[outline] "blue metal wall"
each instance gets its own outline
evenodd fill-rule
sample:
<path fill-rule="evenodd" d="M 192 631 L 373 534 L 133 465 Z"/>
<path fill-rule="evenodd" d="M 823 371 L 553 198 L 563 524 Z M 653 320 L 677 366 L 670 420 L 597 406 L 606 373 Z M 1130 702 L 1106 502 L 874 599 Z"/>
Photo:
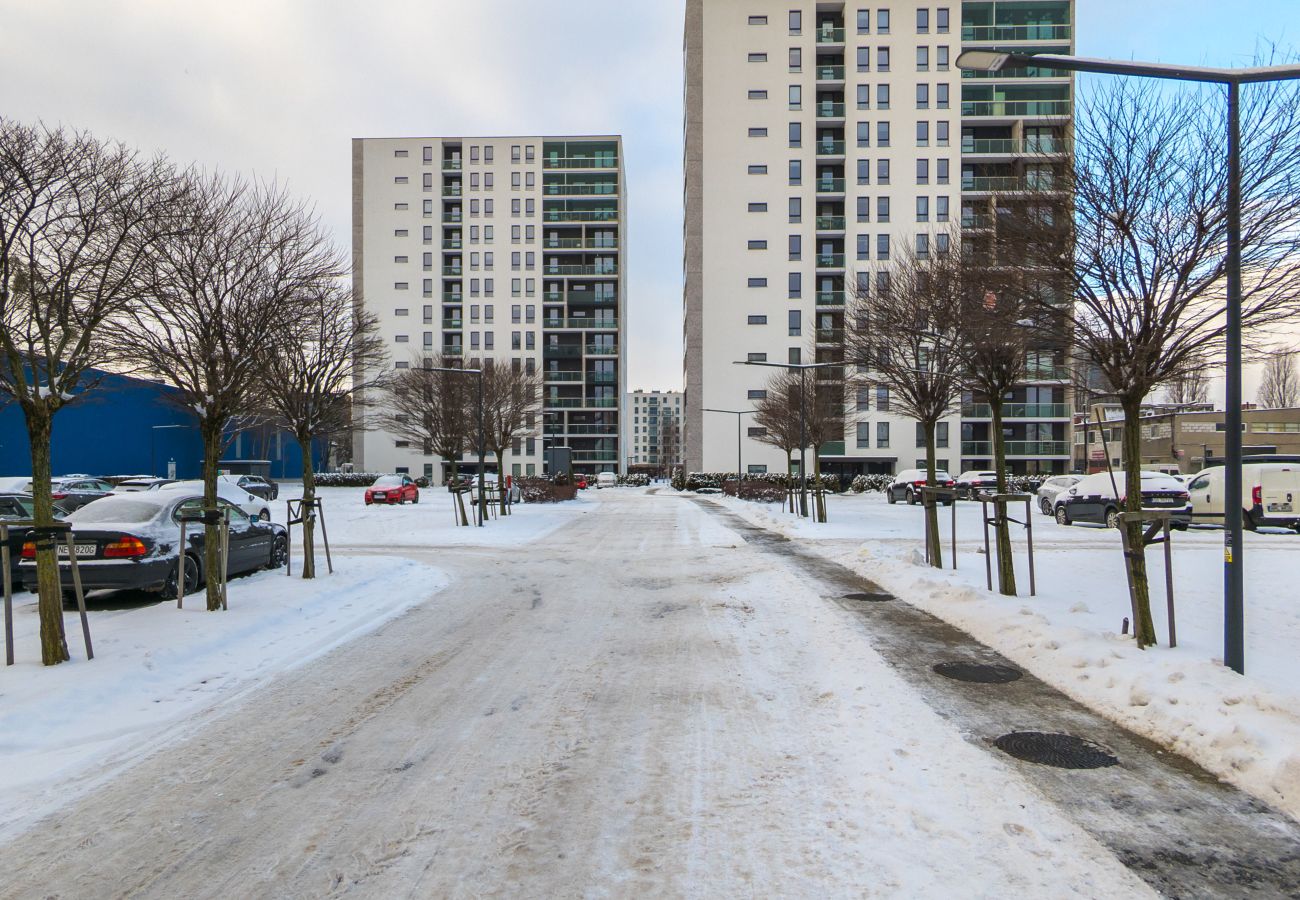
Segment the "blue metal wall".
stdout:
<path fill-rule="evenodd" d="M 52 471 L 55 476 L 77 473 L 105 476 L 140 474 L 167 475 L 169 461 L 175 460 L 177 478 L 198 478 L 201 474 L 202 446 L 193 415 L 167 401 L 175 391 L 164 384 L 103 372 L 97 387 L 55 415 L 52 438 Z M 301 476 L 301 450 L 291 435 L 270 429 L 254 429 L 233 435 L 223 459 L 269 459 L 271 478 L 297 478 Z M 31 474 L 30 453 L 22 411 L 13 403 L 0 407 L 0 476 L 22 476 Z M 314 447 L 313 458 L 319 471 L 322 453 Z"/>

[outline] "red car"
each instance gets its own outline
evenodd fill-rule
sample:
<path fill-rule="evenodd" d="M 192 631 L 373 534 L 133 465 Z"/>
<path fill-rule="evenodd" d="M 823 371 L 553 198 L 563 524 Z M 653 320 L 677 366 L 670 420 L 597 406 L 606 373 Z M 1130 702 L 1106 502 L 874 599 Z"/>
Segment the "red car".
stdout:
<path fill-rule="evenodd" d="M 575 484 L 578 489 L 588 489 L 588 482 L 585 475 L 577 475 L 575 478 Z"/>
<path fill-rule="evenodd" d="M 376 480 L 372 486 L 366 489 L 365 496 L 365 504 L 384 503 L 393 504 L 410 502 L 419 503 L 419 489 L 414 480 L 408 475 L 397 474 L 382 476 Z"/>

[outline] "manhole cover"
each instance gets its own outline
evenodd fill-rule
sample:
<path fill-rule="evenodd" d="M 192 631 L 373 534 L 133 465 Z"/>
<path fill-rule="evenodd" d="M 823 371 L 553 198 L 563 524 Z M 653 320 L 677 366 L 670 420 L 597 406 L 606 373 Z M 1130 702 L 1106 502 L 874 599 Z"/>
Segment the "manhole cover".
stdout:
<path fill-rule="evenodd" d="M 1116 765 L 1119 761 L 1115 756 L 1086 740 L 1065 734 L 1030 732 L 1019 732 L 1003 735 L 994 741 L 995 746 L 1017 759 L 1066 769 L 1093 769 Z"/>
<path fill-rule="evenodd" d="M 1019 670 L 1008 666 L 962 662 L 945 662 L 933 665 L 933 670 L 944 677 L 965 682 L 984 684 L 1002 684 L 1016 681 L 1023 676 Z"/>
<path fill-rule="evenodd" d="M 843 595 L 843 599 L 868 602 L 885 602 L 893 599 L 891 595 L 883 593 L 856 592 Z"/>

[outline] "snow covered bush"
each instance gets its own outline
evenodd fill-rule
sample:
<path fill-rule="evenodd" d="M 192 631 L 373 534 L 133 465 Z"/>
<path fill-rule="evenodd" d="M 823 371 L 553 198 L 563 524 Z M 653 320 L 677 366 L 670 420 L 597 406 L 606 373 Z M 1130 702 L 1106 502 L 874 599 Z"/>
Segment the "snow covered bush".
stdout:
<path fill-rule="evenodd" d="M 383 473 L 333 472 L 315 473 L 314 478 L 317 487 L 370 487 Z"/>
<path fill-rule="evenodd" d="M 577 489 L 562 472 L 554 480 L 542 477 L 528 476 L 515 479 L 514 483 L 519 488 L 522 501 L 526 503 L 567 501 L 575 498 Z"/>
<path fill-rule="evenodd" d="M 631 473 L 633 474 L 619 475 L 617 479 L 617 484 L 634 487 L 643 487 L 649 485 L 650 481 L 649 475 L 642 473 Z"/>
<path fill-rule="evenodd" d="M 883 492 L 893 480 L 893 476 L 881 474 L 856 475 L 848 488 L 855 493 L 873 492 L 871 493 Z"/>

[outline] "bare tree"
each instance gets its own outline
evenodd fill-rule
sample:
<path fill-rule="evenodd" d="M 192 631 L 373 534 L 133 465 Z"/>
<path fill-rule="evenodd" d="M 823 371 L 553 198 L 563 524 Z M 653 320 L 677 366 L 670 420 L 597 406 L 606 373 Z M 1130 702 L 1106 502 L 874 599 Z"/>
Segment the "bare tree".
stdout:
<path fill-rule="evenodd" d="M 427 367 L 416 366 L 397 370 L 381 383 L 375 425 L 401 439 L 421 448 L 425 454 L 435 454 L 450 463 L 450 477 L 455 478 L 459 461 L 469 446 L 471 433 L 476 433 L 475 387 L 469 379 L 440 369 L 462 367 L 462 358 L 437 355 L 431 358 Z"/>
<path fill-rule="evenodd" d="M 516 440 L 521 439 L 535 428 L 536 417 L 540 409 L 541 382 L 539 376 L 527 372 L 515 361 L 508 365 L 501 361 L 486 358 L 483 371 L 483 400 L 484 432 L 486 445 L 495 455 L 498 461 L 501 511 L 506 509 L 507 495 L 504 489 L 506 469 L 506 454 Z"/>
<path fill-rule="evenodd" d="M 766 381 L 763 396 L 755 402 L 754 425 L 763 431 L 755 437 L 757 441 L 781 450 L 787 458 L 787 498 L 790 512 L 795 512 L 793 487 L 793 455 L 800 442 L 800 423 L 801 385 L 799 375 L 789 370 L 777 370 Z"/>
<path fill-rule="evenodd" d="M 314 514 L 315 486 L 312 448 L 349 429 L 354 407 L 366 385 L 367 374 L 375 371 L 386 357 L 385 344 L 377 331 L 377 318 L 354 302 L 351 291 L 336 280 L 304 285 L 302 293 L 289 301 L 297 305 L 294 316 L 285 319 L 279 331 L 267 335 L 253 347 L 257 356 L 262 400 L 274 413 L 273 422 L 292 432 L 302 451 L 303 501 L 303 579 L 314 578 Z"/>
<path fill-rule="evenodd" d="M 1259 402 L 1262 407 L 1276 409 L 1293 407 L 1300 403 L 1300 375 L 1297 371 L 1296 358 L 1296 351 L 1283 351 L 1270 354 L 1265 364 L 1259 392 Z"/>
<path fill-rule="evenodd" d="M 1208 363 L 1203 361 L 1194 361 L 1186 369 L 1176 374 L 1165 383 L 1166 397 L 1169 403 L 1180 406 L 1205 403 L 1209 395 L 1210 380 L 1207 371 Z"/>
<path fill-rule="evenodd" d="M 851 389 L 850 382 L 846 377 L 844 367 L 828 367 L 811 370 L 814 377 L 813 385 L 806 389 L 805 433 L 813 454 L 814 513 L 816 522 L 827 522 L 827 510 L 825 490 L 821 472 L 821 453 L 826 444 L 845 440 L 848 418 L 848 394 Z M 817 362 L 843 362 L 843 354 L 841 349 L 829 349 L 816 350 Z"/>
<path fill-rule="evenodd" d="M 681 465 L 681 421 L 679 412 L 670 412 L 666 404 L 661 409 L 661 418 L 659 428 L 659 455 L 660 461 L 659 468 L 663 473 L 668 474 Z"/>
<path fill-rule="evenodd" d="M 1220 94 L 1188 91 L 1176 94 L 1152 84 L 1119 78 L 1098 89 L 1077 108 L 1074 164 L 1064 177 L 1069 198 L 1055 207 L 1062 216 L 1074 209 L 1075 232 L 1037 227 L 1031 221 L 1008 237 L 1015 251 L 1064 276 L 1070 303 L 1063 303 L 1077 353 L 1095 366 L 1112 388 L 1125 416 L 1124 453 L 1126 509 L 1133 513 L 1141 510 L 1140 406 L 1155 388 L 1185 374 L 1198 360 L 1219 356 L 1224 345 L 1228 169 Z M 1247 341 L 1257 346 L 1274 327 L 1296 314 L 1300 293 L 1300 190 L 1300 90 L 1292 83 L 1252 86 L 1245 94 L 1241 118 L 1251 123 L 1242 146 L 1242 328 Z M 1134 595 L 1136 639 L 1141 648 L 1155 643 L 1144 556 L 1136 553 L 1128 560 Z M 1129 525 L 1131 544 L 1141 546 L 1138 523 Z"/>
<path fill-rule="evenodd" d="M 928 485 L 936 484 L 936 432 L 938 421 L 953 412 L 963 384 L 962 316 L 963 306 L 963 275 L 957 255 L 951 251 L 930 253 L 909 248 L 899 252 L 890 265 L 887 282 L 882 281 L 869 290 L 863 282 L 855 288 L 846 339 L 847 357 L 858 365 L 860 383 L 888 385 L 892 392 L 895 407 L 921 424 L 925 436 Z M 932 565 L 942 567 L 937 511 L 931 505 L 925 515 Z"/>
<path fill-rule="evenodd" d="M 54 415 L 97 384 L 96 368 L 113 360 L 112 344 L 104 339 L 105 324 L 140 298 L 141 258 L 165 224 L 165 213 L 176 192 L 174 170 L 161 158 L 146 160 L 122 146 L 103 142 L 88 133 L 27 126 L 0 118 L 0 396 L 17 404 L 24 416 L 31 455 L 34 510 L 38 527 L 54 524 L 51 490 L 50 447 Z M 63 627 L 60 575 L 52 543 L 37 541 L 38 603 L 43 663 L 56 665 L 69 659 Z"/>
<path fill-rule="evenodd" d="M 211 175 L 191 174 L 186 195 L 174 213 L 179 220 L 177 232 L 156 244 L 150 256 L 149 301 L 122 330 L 124 353 L 141 369 L 176 387 L 175 401 L 195 415 L 203 445 L 204 506 L 217 509 L 218 464 L 232 426 L 248 421 L 264 404 L 259 344 L 285 332 L 307 312 L 299 301 L 318 286 L 344 274 L 312 211 L 277 188 Z M 214 574 L 220 562 L 216 525 L 205 526 L 203 572 L 207 577 L 207 609 L 220 610 L 222 600 Z M 184 591 L 184 576 L 178 576 L 178 589 Z"/>

